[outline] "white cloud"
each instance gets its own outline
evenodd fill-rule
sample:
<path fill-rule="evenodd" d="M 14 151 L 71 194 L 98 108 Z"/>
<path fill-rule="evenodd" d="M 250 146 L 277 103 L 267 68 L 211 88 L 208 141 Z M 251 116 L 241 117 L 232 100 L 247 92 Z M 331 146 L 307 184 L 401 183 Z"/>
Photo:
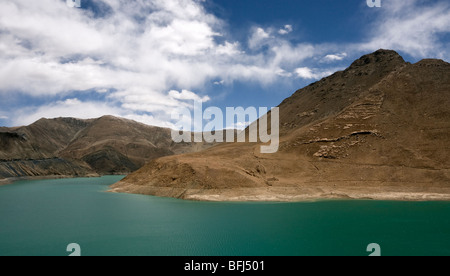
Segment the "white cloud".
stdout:
<path fill-rule="evenodd" d="M 267 44 L 266 42 L 270 37 L 271 39 L 271 30 L 265 30 L 262 28 L 258 27 L 253 30 L 252 34 L 249 39 L 248 43 L 248 47 L 251 49 L 259 49 L 263 46 Z"/>
<path fill-rule="evenodd" d="M 279 68 L 276 72 L 276 74 L 282 77 L 292 77 L 292 73 L 288 72 L 285 70 L 280 68 L 280 70 Z"/>
<path fill-rule="evenodd" d="M 198 95 L 193 92 L 187 90 L 183 90 L 180 92 L 173 90 L 172 89 L 169 93 L 170 97 L 174 98 L 172 99 L 183 100 L 192 100 L 196 101 L 205 102 L 209 101 L 211 99 L 207 96 L 203 97 L 199 97 Z"/>
<path fill-rule="evenodd" d="M 310 68 L 304 67 L 302 68 L 297 68 L 295 71 L 298 77 L 305 79 L 315 79 L 316 77 L 316 76 L 312 71 Z"/>
<path fill-rule="evenodd" d="M 347 53 L 341 53 L 339 54 L 330 54 L 326 55 L 323 59 L 324 62 L 330 62 L 339 61 L 343 60 L 346 56 L 347 58 Z"/>
<path fill-rule="evenodd" d="M 235 42 L 231 43 L 227 41 L 225 43 L 216 47 L 216 52 L 218 55 L 222 55 L 233 56 L 239 54 L 244 54 L 244 52 L 240 50 L 240 46 L 239 42 Z"/>
<path fill-rule="evenodd" d="M 363 51 L 368 51 L 383 48 L 393 49 L 405 52 L 415 57 L 422 58 L 427 57 L 450 58 L 448 50 L 450 45 L 438 39 L 441 35 L 450 33 L 450 3 L 447 1 L 427 1 L 413 0 L 409 1 L 397 0 L 392 0 L 384 2 L 381 11 L 381 15 L 372 28 L 368 42 L 359 45 L 359 49 Z"/>
<path fill-rule="evenodd" d="M 26 0 L 19 0 L 11 2 L 0 1 L 0 61 L 3 65 L 0 69 L 0 95 L 6 95 L 13 91 L 34 97 L 70 96 L 73 91 L 95 91 L 102 94 L 108 94 L 111 106 L 120 105 L 120 114 L 144 112 L 150 113 L 164 111 L 161 115 L 134 116 L 148 121 L 155 116 L 165 117 L 165 113 L 183 104 L 182 99 L 188 94 L 184 88 L 179 95 L 169 92 L 171 87 L 190 88 L 201 87 L 206 81 L 220 74 L 210 60 L 221 62 L 220 56 L 233 56 L 240 53 L 239 43 L 226 41 L 222 44 L 215 43 L 214 38 L 220 34 L 213 29 L 220 24 L 220 20 L 205 12 L 202 6 L 196 1 L 167 0 L 133 1 L 109 0 L 104 2 L 110 5 L 112 12 L 109 16 L 95 19 L 84 10 L 68 8 L 64 1 L 43 0 L 38 2 Z M 100 112 L 91 112 L 88 107 L 77 110 L 69 108 L 70 102 L 51 102 L 41 108 L 27 108 L 29 115 L 23 114 L 15 122 L 24 122 L 34 118 L 71 115 L 82 117 L 90 116 L 117 109 L 100 104 Z M 192 92 L 188 92 L 191 98 L 200 97 Z M 204 101 L 209 96 L 201 96 Z"/>
<path fill-rule="evenodd" d="M 146 41 L 155 48 L 159 49 L 163 54 L 187 56 L 196 56 L 202 54 L 206 51 L 212 49 L 216 46 L 213 39 L 216 34 L 206 22 L 175 19 L 167 26 L 153 26 L 145 36 Z"/>
<path fill-rule="evenodd" d="M 277 32 L 281 35 L 285 35 L 290 33 L 294 30 L 293 29 L 292 25 L 285 25 L 284 28 L 281 29 Z"/>
<path fill-rule="evenodd" d="M 298 78 L 300 78 L 308 80 L 316 80 L 321 79 L 330 75 L 334 73 L 336 71 L 325 70 L 325 71 L 317 69 L 313 69 L 306 67 L 303 67 L 295 69 L 295 73 Z"/>
<path fill-rule="evenodd" d="M 318 54 L 319 49 L 315 46 L 311 44 L 306 43 L 302 43 L 294 45 L 284 40 L 275 40 L 273 44 L 271 44 L 272 57 L 271 62 L 274 66 L 283 66 L 281 65 L 290 66 L 297 66 L 306 59 L 311 58 Z"/>
<path fill-rule="evenodd" d="M 129 114 L 125 115 L 122 115 L 122 117 L 149 125 L 153 126 L 157 126 L 161 127 L 174 129 L 176 128 L 174 124 L 170 122 L 167 118 L 163 117 L 162 118 L 164 119 L 156 118 L 155 116 L 144 114 L 145 115 L 133 114 Z"/>

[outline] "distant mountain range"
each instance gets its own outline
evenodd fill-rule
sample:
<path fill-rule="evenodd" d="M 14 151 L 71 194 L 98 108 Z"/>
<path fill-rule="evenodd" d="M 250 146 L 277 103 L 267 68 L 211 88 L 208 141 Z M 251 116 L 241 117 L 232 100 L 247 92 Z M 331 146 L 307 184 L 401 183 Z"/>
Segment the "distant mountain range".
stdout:
<path fill-rule="evenodd" d="M 198 200 L 256 200 L 291 201 L 324 198 L 361 198 L 407 200 L 450 200 L 450 64 L 441 60 L 429 59 L 413 64 L 407 63 L 398 53 L 388 50 L 379 50 L 355 61 L 350 67 L 299 90 L 279 105 L 281 132 L 279 153 L 273 154 L 260 154 L 260 144 L 242 143 L 221 144 L 200 152 L 164 157 L 153 160 L 112 187 L 113 192 L 135 193 Z M 88 162 L 91 155 L 86 154 Z"/>
<path fill-rule="evenodd" d="M 28 126 L 10 128 L 0 127 L 0 178 L 5 178 L 31 176 L 93 176 L 101 174 L 127 174 L 140 168 L 148 161 L 159 157 L 201 150 L 213 145 L 205 143 L 201 144 L 187 143 L 176 144 L 172 142 L 170 129 L 149 126 L 129 120 L 110 116 L 105 116 L 97 119 L 84 120 L 72 118 L 42 119 Z"/>

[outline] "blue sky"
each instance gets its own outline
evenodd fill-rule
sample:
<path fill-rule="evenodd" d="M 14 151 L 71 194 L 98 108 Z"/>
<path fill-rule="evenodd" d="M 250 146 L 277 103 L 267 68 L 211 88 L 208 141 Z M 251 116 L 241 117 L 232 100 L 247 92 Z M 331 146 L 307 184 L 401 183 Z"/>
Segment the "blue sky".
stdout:
<path fill-rule="evenodd" d="M 174 127 L 171 113 L 191 104 L 193 100 L 203 100 L 205 106 L 217 106 L 223 110 L 227 107 L 274 107 L 298 89 L 346 67 L 361 56 L 381 48 L 397 50 L 407 61 L 415 62 L 423 58 L 438 58 L 450 61 L 450 3 L 446 0 L 381 0 L 382 8 L 369 8 L 365 0 L 317 0 L 313 1 L 291 0 L 81 0 L 81 9 L 67 7 L 65 0 L 17 0 L 0 1 L 0 125 L 9 126 L 26 125 L 42 117 L 50 118 L 61 117 L 95 118 L 104 115 L 115 115 L 158 126 Z"/>

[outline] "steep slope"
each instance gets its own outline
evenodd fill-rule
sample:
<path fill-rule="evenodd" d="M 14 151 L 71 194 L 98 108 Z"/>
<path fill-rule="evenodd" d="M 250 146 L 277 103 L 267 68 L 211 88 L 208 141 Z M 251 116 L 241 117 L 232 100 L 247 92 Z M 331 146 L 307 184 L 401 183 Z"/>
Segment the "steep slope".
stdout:
<path fill-rule="evenodd" d="M 318 121 L 337 114 L 354 102 L 366 91 L 385 77 L 393 72 L 402 68 L 407 65 L 401 56 L 394 51 L 385 50 L 381 50 L 369 55 L 364 56 L 357 60 L 347 69 L 332 75 L 295 92 L 292 96 L 284 100 L 280 105 L 280 122 L 282 129 L 282 135 L 311 123 Z"/>
<path fill-rule="evenodd" d="M 129 120 L 118 118 L 111 116 L 104 116 L 93 121 L 91 125 L 79 132 L 70 144 L 65 149 L 61 151 L 60 156 L 69 159 L 83 160 L 87 163 L 95 170 L 102 173 L 115 172 L 126 172 L 133 171 L 144 165 L 145 161 L 150 159 L 173 154 L 169 148 L 171 144 L 170 134 L 170 130 L 156 127 L 152 127 Z"/>
<path fill-rule="evenodd" d="M 176 144 L 172 141 L 170 129 L 150 126 L 126 119 L 109 116 L 104 116 L 93 121 L 91 125 L 79 132 L 74 139 L 59 155 L 67 159 L 82 160 L 87 163 L 96 171 L 100 173 L 125 173 L 137 170 L 145 164 L 145 162 L 159 157 L 168 156 L 180 152 L 188 152 L 197 151 L 212 146 L 205 143 L 200 145 L 195 145 L 192 143 Z"/>
<path fill-rule="evenodd" d="M 70 118 L 60 118 L 52 120 L 42 119 L 28 126 L 12 128 L 4 128 L 0 129 L 0 174 L 3 178 L 29 176 L 70 175 L 76 176 L 89 175 L 95 174 L 85 163 L 74 160 L 66 160 L 59 158 L 58 152 L 67 146 L 75 135 L 85 127 L 90 124 L 90 120 L 82 120 Z"/>
<path fill-rule="evenodd" d="M 4 128 L 0 133 L 0 159 L 39 159 L 56 157 L 58 152 L 66 147 L 77 133 L 89 125 L 91 121 L 71 118 L 59 118 L 50 120 L 46 119 L 41 119 L 28 126 L 12 128 Z"/>
<path fill-rule="evenodd" d="M 173 143 L 169 129 L 149 126 L 133 121 L 111 116 L 105 116 L 97 119 L 85 120 L 70 118 L 42 119 L 28 126 L 12 128 L 0 128 L 0 177 L 37 176 L 59 175 L 76 176 L 103 174 L 125 174 L 137 170 L 148 161 L 159 157 L 171 155 L 177 153 L 198 151 L 212 146 L 212 144 L 203 143 L 199 144 L 189 143 L 177 144 Z"/>
<path fill-rule="evenodd" d="M 323 198 L 362 198 L 419 200 L 450 199 L 450 163 L 448 159 L 450 146 L 450 64 L 439 60 L 424 60 L 415 64 L 406 63 L 395 51 L 379 50 L 356 61 L 346 70 L 335 74 L 300 90 L 280 104 L 281 143 L 279 152 L 272 154 L 260 154 L 260 145 L 245 143 L 223 144 L 202 152 L 156 159 L 112 187 L 112 191 L 136 193 L 203 200 L 265 200 L 288 201 Z"/>

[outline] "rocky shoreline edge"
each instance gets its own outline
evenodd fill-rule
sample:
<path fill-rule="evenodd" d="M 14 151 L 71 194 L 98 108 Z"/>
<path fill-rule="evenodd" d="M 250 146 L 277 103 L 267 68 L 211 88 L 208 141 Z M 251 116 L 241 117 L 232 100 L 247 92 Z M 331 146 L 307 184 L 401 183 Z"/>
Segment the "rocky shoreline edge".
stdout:
<path fill-rule="evenodd" d="M 130 184 L 123 185 L 119 188 L 113 185 L 108 192 L 117 193 L 127 193 L 165 197 L 196 201 L 227 202 L 302 202 L 326 200 L 332 199 L 341 200 L 366 200 L 389 201 L 450 201 L 450 188 L 436 188 L 424 190 L 419 188 L 409 188 L 390 186 L 384 186 L 382 191 L 379 187 L 350 187 L 337 189 L 328 186 L 304 187 L 278 187 L 256 188 L 218 189 L 188 189 L 165 187 L 152 188 Z"/>

